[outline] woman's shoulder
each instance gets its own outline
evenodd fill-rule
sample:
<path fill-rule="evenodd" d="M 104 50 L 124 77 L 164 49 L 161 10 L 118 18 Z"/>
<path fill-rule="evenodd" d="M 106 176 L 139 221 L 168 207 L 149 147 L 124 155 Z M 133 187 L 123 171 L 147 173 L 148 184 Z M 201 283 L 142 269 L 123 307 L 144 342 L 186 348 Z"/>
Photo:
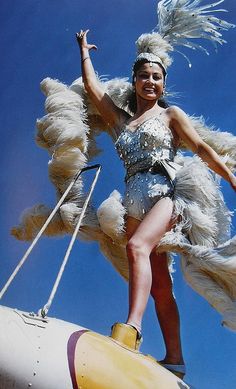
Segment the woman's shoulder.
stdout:
<path fill-rule="evenodd" d="M 171 105 L 173 106 L 170 106 L 165 109 L 165 114 L 169 117 L 170 121 L 172 119 L 182 119 L 180 118 L 186 115 L 184 111 L 182 109 L 175 105 Z"/>
<path fill-rule="evenodd" d="M 160 115 L 164 123 L 171 129 L 173 129 L 175 123 L 181 121 L 181 118 L 184 113 L 184 112 L 182 109 L 175 105 L 171 105 L 173 106 L 168 106 L 168 107 L 163 109 Z"/>
<path fill-rule="evenodd" d="M 171 105 L 173 106 L 166 107 L 164 115 L 165 113 L 166 122 L 168 126 L 172 133 L 174 140 L 175 147 L 178 148 L 179 144 L 180 144 L 180 140 L 176 127 L 182 122 L 183 118 L 186 114 L 185 113 L 182 109 L 175 105 Z"/>

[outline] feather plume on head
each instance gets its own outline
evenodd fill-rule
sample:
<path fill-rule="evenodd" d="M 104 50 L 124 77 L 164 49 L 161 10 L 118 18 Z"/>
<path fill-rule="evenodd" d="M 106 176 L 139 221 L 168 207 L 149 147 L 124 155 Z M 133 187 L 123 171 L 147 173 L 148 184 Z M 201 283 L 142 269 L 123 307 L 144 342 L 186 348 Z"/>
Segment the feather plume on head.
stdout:
<path fill-rule="evenodd" d="M 173 50 L 173 48 L 166 40 L 161 37 L 159 33 L 154 32 L 149 34 L 142 34 L 136 42 L 137 50 L 138 55 L 135 61 L 135 63 L 141 59 L 150 59 L 150 62 L 156 62 L 160 63 L 166 72 L 167 67 L 171 65 L 173 59 L 169 56 L 168 52 Z"/>
<path fill-rule="evenodd" d="M 168 52 L 173 51 L 175 46 L 184 46 L 193 49 L 199 49 L 209 54 L 206 49 L 197 43 L 193 43 L 191 39 L 208 39 L 216 46 L 217 43 L 222 44 L 226 42 L 222 37 L 221 30 L 228 30 L 236 25 L 229 23 L 210 14 L 211 9 L 225 1 L 221 0 L 204 6 L 199 6 L 202 0 L 160 0 L 157 7 L 158 23 L 156 30 L 159 32 L 153 32 L 149 34 L 142 34 L 136 42 L 138 56 L 135 61 L 133 67 L 140 61 L 146 59 L 147 62 L 155 62 L 160 64 L 166 71 L 173 61 Z M 214 12 L 225 11 L 224 9 L 214 9 Z M 187 60 L 191 66 L 189 59 L 182 53 L 181 53 Z"/>

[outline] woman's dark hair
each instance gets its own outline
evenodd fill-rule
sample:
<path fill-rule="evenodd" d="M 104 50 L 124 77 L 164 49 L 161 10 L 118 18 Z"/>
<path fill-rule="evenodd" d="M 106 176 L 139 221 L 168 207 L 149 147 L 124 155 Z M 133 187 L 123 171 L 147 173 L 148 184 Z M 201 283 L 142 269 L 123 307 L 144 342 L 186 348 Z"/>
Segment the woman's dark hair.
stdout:
<path fill-rule="evenodd" d="M 136 112 L 137 108 L 136 92 L 133 90 L 129 98 L 128 103 L 128 107 L 131 112 L 134 113 Z M 135 63 L 133 67 L 132 84 L 133 86 L 135 83 L 135 79 L 137 71 L 141 68 L 142 65 L 150 62 L 146 59 L 141 59 L 141 60 Z M 168 108 L 169 106 L 168 102 L 162 97 L 160 97 L 158 101 L 158 105 L 163 108 Z M 164 84 L 165 82 L 166 76 L 166 72 L 162 65 L 160 63 L 156 62 L 161 68 L 163 73 L 164 79 Z"/>

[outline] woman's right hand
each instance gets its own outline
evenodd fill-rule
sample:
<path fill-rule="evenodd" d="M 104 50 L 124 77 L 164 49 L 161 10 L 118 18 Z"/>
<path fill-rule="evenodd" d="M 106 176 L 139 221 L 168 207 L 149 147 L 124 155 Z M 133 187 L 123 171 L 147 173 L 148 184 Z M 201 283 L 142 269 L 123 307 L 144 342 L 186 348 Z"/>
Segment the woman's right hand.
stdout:
<path fill-rule="evenodd" d="M 93 49 L 97 50 L 97 46 L 93 44 L 89 44 L 87 41 L 87 35 L 89 31 L 90 30 L 84 30 L 86 31 L 80 30 L 80 32 L 78 33 L 76 33 L 76 38 L 79 45 L 81 52 L 84 49 L 90 50 Z"/>

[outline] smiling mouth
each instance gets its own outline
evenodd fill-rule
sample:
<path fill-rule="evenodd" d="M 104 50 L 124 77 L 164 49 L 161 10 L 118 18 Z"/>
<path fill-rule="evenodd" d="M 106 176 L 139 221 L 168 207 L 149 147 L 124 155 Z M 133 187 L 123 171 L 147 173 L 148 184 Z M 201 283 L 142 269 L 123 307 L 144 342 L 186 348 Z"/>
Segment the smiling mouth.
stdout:
<path fill-rule="evenodd" d="M 153 92 L 156 90 L 153 88 L 144 88 L 145 91 L 149 92 Z"/>

